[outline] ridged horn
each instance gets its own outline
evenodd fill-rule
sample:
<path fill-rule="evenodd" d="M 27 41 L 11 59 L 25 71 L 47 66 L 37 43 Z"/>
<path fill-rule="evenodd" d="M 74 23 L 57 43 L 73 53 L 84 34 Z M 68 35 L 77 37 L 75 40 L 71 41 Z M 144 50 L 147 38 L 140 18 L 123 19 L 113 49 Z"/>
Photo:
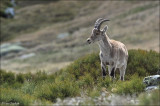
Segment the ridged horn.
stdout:
<path fill-rule="evenodd" d="M 102 18 L 98 18 L 95 23 L 95 28 L 99 29 L 98 28 L 99 24 L 101 22 L 98 22 L 104 20 Z"/>
<path fill-rule="evenodd" d="M 105 20 L 100 21 L 98 25 L 97 29 L 100 30 L 100 28 L 103 22 L 107 21 L 111 21 L 107 19 L 103 19 Z"/>

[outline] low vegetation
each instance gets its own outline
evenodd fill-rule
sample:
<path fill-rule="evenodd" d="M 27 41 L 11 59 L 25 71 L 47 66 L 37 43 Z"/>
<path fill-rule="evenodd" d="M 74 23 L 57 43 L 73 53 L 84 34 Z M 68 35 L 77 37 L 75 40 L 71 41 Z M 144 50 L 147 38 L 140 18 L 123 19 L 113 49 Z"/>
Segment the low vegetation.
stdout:
<path fill-rule="evenodd" d="M 150 5 L 146 5 L 138 7 L 132 9 L 127 12 L 120 15 L 119 16 L 118 18 L 123 18 L 129 15 L 134 14 L 139 12 L 144 11 L 151 8 L 158 6 L 157 4 L 148 4 Z"/>
<path fill-rule="evenodd" d="M 139 98 L 140 100 L 140 105 L 152 105 L 150 106 L 155 105 L 160 105 L 159 98 L 160 94 L 159 96 L 159 90 L 156 90 L 154 91 L 150 94 L 145 93 L 141 94 Z"/>
<path fill-rule="evenodd" d="M 129 50 L 129 56 L 128 65 L 124 82 L 119 80 L 119 70 L 116 71 L 116 80 L 112 81 L 108 76 L 103 80 L 101 76 L 100 63 L 99 57 L 97 53 L 90 54 L 77 60 L 67 67 L 59 71 L 54 74 L 49 74 L 49 75 L 44 72 L 38 72 L 35 74 L 30 73 L 22 74 L 16 74 L 9 72 L 4 71 L 6 70 L 0 70 L 0 86 L 1 91 L 0 102 L 3 103 L 17 103 L 21 105 L 36 104 L 40 103 L 43 104 L 49 104 L 55 102 L 57 97 L 63 99 L 67 97 L 73 97 L 77 96 L 86 95 L 94 98 L 99 95 L 104 87 L 108 92 L 117 94 L 121 95 L 126 94 L 126 95 L 130 94 L 130 95 L 134 94 L 138 95 L 144 91 L 145 86 L 142 82 L 143 78 L 148 75 L 156 74 L 158 69 L 159 61 L 158 62 L 159 53 L 154 51 L 136 50 Z M 141 100 L 141 104 L 145 104 L 146 100 L 150 101 L 149 97 Z M 154 103 L 158 103 L 156 98 Z M 152 101 L 149 103 L 152 104 Z"/>

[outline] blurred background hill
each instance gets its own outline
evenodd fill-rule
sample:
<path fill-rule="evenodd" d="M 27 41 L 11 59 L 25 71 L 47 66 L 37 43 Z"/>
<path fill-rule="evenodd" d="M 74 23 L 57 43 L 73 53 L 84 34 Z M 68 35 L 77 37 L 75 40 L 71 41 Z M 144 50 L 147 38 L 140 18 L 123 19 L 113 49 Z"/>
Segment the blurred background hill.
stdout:
<path fill-rule="evenodd" d="M 109 19 L 112 21 L 106 22 L 109 28 L 107 34 L 112 39 L 118 40 L 122 42 L 126 45 L 128 49 L 137 49 L 139 48 L 147 50 L 154 50 L 159 52 L 159 1 L 131 1 L 133 0 L 125 1 L 77 1 L 71 0 L 67 1 L 61 0 L 55 0 L 53 1 L 49 0 L 33 1 L 17 0 L 15 8 L 15 14 L 14 18 L 6 18 L 0 17 L 1 23 L 1 68 L 11 71 L 18 72 L 26 72 L 30 71 L 33 72 L 41 70 L 45 70 L 52 73 L 67 65 L 76 59 L 80 57 L 90 53 L 99 51 L 98 45 L 94 44 L 90 45 L 86 44 L 86 39 L 91 35 L 91 31 L 94 26 L 95 20 L 100 17 Z M 2 0 L 1 7 L 1 13 L 3 13 L 6 8 L 11 6 Z"/>

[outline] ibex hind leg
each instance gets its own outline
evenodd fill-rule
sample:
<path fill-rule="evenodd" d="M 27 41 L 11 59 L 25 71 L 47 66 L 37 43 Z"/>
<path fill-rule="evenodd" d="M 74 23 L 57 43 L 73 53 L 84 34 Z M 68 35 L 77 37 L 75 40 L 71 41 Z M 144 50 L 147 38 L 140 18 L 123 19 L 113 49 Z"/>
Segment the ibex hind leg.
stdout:
<path fill-rule="evenodd" d="M 110 65 L 108 65 L 108 73 L 110 77 L 111 71 L 112 69 Z"/>
<path fill-rule="evenodd" d="M 113 67 L 111 71 L 110 76 L 113 77 L 115 76 L 115 67 Z"/>
<path fill-rule="evenodd" d="M 115 80 L 117 78 L 115 76 L 116 66 L 111 68 L 110 76 L 112 80 Z"/>
<path fill-rule="evenodd" d="M 126 66 L 122 66 L 119 70 L 120 70 L 120 80 L 124 81 L 125 72 L 126 70 Z"/>

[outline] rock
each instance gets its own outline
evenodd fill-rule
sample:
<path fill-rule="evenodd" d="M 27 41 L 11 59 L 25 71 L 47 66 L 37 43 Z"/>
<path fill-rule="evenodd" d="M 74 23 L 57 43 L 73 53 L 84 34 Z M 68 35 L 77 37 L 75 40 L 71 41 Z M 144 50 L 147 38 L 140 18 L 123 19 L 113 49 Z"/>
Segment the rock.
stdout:
<path fill-rule="evenodd" d="M 137 99 L 132 97 L 133 96 L 127 95 L 121 96 L 123 95 L 110 94 L 109 96 L 105 96 L 105 95 L 104 91 L 100 96 L 93 98 L 87 96 L 85 97 L 79 97 L 67 98 L 63 99 L 65 100 L 57 99 L 57 101 L 54 105 L 53 103 L 53 106 L 70 105 L 94 105 L 92 104 L 97 105 L 126 105 L 137 104 L 140 102 Z"/>
<path fill-rule="evenodd" d="M 23 54 L 23 55 L 18 58 L 20 59 L 26 59 L 32 57 L 36 55 L 35 53 L 30 53 L 28 54 Z"/>
<path fill-rule="evenodd" d="M 8 19 L 9 18 L 13 18 L 15 16 L 15 12 L 13 7 L 9 7 L 5 9 L 5 13 Z"/>
<path fill-rule="evenodd" d="M 60 39 L 61 39 L 65 38 L 69 36 L 69 33 L 65 32 L 67 33 L 61 33 L 56 37 Z"/>
<path fill-rule="evenodd" d="M 159 89 L 159 86 L 158 86 L 160 82 L 160 75 L 152 75 L 154 76 L 149 76 L 144 78 L 143 82 L 146 86 L 145 91 L 149 91 L 157 89 Z"/>
<path fill-rule="evenodd" d="M 1 44 L 0 47 L 1 51 L 0 52 L 1 56 L 4 56 L 10 53 L 18 53 L 18 52 L 26 50 L 27 49 L 23 47 L 18 43 L 3 43 L 5 44 Z"/>
<path fill-rule="evenodd" d="M 149 76 L 144 78 L 143 83 L 147 86 L 154 86 L 159 84 L 160 82 L 160 75 L 152 75 L 154 76 Z"/>
<path fill-rule="evenodd" d="M 145 91 L 151 91 L 152 90 L 159 89 L 159 86 L 149 86 L 145 88 Z"/>

